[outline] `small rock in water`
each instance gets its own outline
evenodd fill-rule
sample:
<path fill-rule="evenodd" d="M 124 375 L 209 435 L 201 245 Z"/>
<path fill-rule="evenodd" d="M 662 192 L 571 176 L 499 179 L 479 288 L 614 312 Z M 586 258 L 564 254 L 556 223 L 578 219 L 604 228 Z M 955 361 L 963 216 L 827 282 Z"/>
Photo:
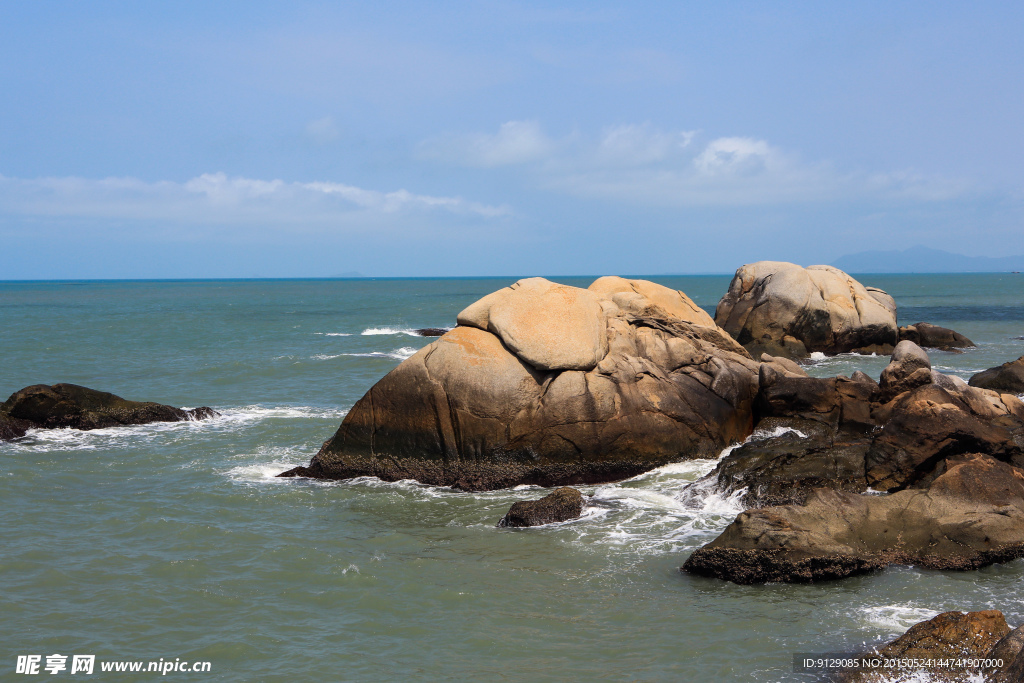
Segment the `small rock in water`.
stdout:
<path fill-rule="evenodd" d="M 923 322 L 899 328 L 899 341 L 910 341 L 922 347 L 933 348 L 948 351 L 954 351 L 977 346 L 965 336 L 953 330 Z"/>
<path fill-rule="evenodd" d="M 972 386 L 1008 393 L 1024 393 L 1024 355 L 1019 358 L 976 374 L 970 378 L 969 383 Z"/>
<path fill-rule="evenodd" d="M 862 683 L 892 680 L 897 673 L 901 680 L 919 680 L 904 678 L 916 671 L 927 675 L 927 680 L 938 683 L 980 680 L 1003 683 L 1022 680 L 1017 675 L 1024 658 L 1020 658 L 1022 629 L 1011 630 L 998 609 L 964 613 L 956 611 L 942 613 L 929 620 L 918 623 L 897 639 L 857 659 L 880 664 L 876 667 L 867 666 L 844 672 L 838 679 L 843 683 Z M 982 662 L 1002 661 L 1001 666 L 961 666 L 957 662 L 964 659 Z M 895 670 L 891 664 L 897 660 L 904 660 L 908 664 Z M 911 660 L 917 660 L 922 666 L 912 666 Z M 985 678 L 978 678 L 977 673 L 983 673 Z M 928 667 L 927 662 L 934 662 L 935 666 Z"/>
<path fill-rule="evenodd" d="M 582 513 L 583 503 L 582 495 L 577 489 L 570 487 L 561 487 L 550 494 L 538 500 L 526 501 L 520 501 L 513 504 L 508 512 L 498 523 L 497 527 L 522 527 L 535 526 L 570 520 L 580 517 Z"/>
<path fill-rule="evenodd" d="M 414 330 L 417 335 L 425 337 L 439 337 L 450 331 L 448 328 L 422 328 Z"/>
<path fill-rule="evenodd" d="M 83 430 L 158 422 L 172 422 L 203 419 L 219 415 L 212 408 L 204 407 L 187 410 L 151 402 L 129 401 L 113 394 L 71 384 L 33 385 L 17 391 L 0 406 L 0 439 L 6 440 L 22 436 L 28 428 L 71 428 Z"/>

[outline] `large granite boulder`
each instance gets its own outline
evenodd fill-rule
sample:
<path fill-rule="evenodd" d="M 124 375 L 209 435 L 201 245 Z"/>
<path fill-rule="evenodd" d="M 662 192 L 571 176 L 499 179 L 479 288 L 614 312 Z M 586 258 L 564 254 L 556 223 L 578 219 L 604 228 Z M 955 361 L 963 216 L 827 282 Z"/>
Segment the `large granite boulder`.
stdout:
<path fill-rule="evenodd" d="M 695 304 L 685 293 L 645 280 L 626 279 L 616 276 L 606 276 L 598 279 L 587 288 L 604 299 L 610 299 L 623 311 L 637 316 L 674 319 L 709 327 L 716 327 L 714 320 L 709 314 Z"/>
<path fill-rule="evenodd" d="M 969 381 L 970 386 L 993 390 L 1003 393 L 1024 394 L 1024 355 L 1020 358 L 986 370 L 972 376 Z"/>
<path fill-rule="evenodd" d="M 580 517 L 583 509 L 583 497 L 580 491 L 571 487 L 560 487 L 553 492 L 537 500 L 515 502 L 498 523 L 497 527 L 523 527 L 536 526 L 572 520 Z"/>
<path fill-rule="evenodd" d="M 529 484 L 555 486 L 619 480 L 680 459 L 711 456 L 750 433 L 759 364 L 725 333 L 688 306 L 685 297 L 650 282 L 602 280 L 590 291 L 532 278 L 484 297 L 458 314 L 458 326 L 395 368 L 352 407 L 336 434 L 325 443 L 308 467 L 296 468 L 281 475 L 338 478 L 372 475 L 387 480 L 408 479 L 475 490 Z"/>
<path fill-rule="evenodd" d="M 939 569 L 971 569 L 1024 556 L 1024 471 L 986 455 L 976 454 L 951 461 L 947 470 L 924 489 L 909 489 L 885 496 L 857 494 L 828 489 L 815 489 L 803 504 L 754 509 L 741 514 L 718 538 L 694 552 L 682 568 L 695 574 L 716 577 L 743 584 L 769 582 L 814 582 L 868 572 L 895 563 Z"/>
<path fill-rule="evenodd" d="M 880 289 L 869 290 L 844 272 L 829 266 L 811 266 L 807 268 L 784 262 L 763 261 L 738 268 L 727 292 L 716 308 L 715 321 L 756 357 L 762 352 L 792 358 L 805 357 L 816 351 L 831 355 L 845 352 L 889 353 L 898 340 L 894 301 Z"/>
<path fill-rule="evenodd" d="M 457 317 L 458 324 L 487 331 L 499 339 L 514 354 L 535 369 L 540 371 L 591 370 L 608 352 L 607 321 L 598 296 L 590 291 L 554 283 L 539 277 L 521 280 L 509 287 L 490 294 L 466 308 Z"/>
<path fill-rule="evenodd" d="M 1019 682 L 1021 678 L 1013 677 L 1013 670 L 1021 652 L 1021 637 L 1024 633 L 1020 628 L 1011 631 L 1002 612 L 994 609 L 974 612 L 946 612 L 914 625 L 900 637 L 857 658 L 868 665 L 845 671 L 837 679 L 842 683 L 881 683 L 892 680 L 895 674 L 902 680 L 926 680 L 936 683 L 966 683 L 983 680 L 989 683 Z M 906 660 L 908 665 L 897 668 L 892 666 L 892 660 Z M 921 664 L 912 665 L 913 660 Z M 1002 665 L 991 665 L 994 661 Z"/>
<path fill-rule="evenodd" d="M 154 422 L 172 422 L 206 418 L 218 414 L 209 407 L 187 410 L 151 402 L 129 401 L 113 394 L 71 384 L 33 385 L 15 392 L 0 407 L 0 438 L 13 438 L 24 435 L 27 428 L 70 428 L 87 430 L 126 425 L 144 424 Z"/>
<path fill-rule="evenodd" d="M 899 328 L 899 339 L 910 341 L 922 347 L 933 348 L 948 351 L 956 351 L 977 346 L 969 338 L 953 330 L 923 322 L 908 326 Z"/>

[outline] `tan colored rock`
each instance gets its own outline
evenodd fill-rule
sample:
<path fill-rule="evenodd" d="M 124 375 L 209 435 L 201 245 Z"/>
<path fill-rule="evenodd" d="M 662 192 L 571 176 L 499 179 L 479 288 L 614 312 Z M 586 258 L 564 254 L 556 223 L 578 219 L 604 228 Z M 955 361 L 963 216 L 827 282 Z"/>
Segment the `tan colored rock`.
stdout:
<path fill-rule="evenodd" d="M 607 354 L 606 316 L 596 294 L 584 289 L 553 283 L 543 278 L 536 277 L 521 280 L 509 287 L 491 294 L 463 310 L 457 317 L 458 324 L 489 331 L 499 337 L 518 357 L 542 371 L 592 369 Z"/>
<path fill-rule="evenodd" d="M 890 312 L 895 319 L 897 315 L 897 307 L 894 298 L 881 289 L 869 286 L 865 286 L 866 292 L 871 296 Z"/>
<path fill-rule="evenodd" d="M 809 377 L 808 373 L 798 364 L 792 360 L 788 358 L 780 356 L 778 357 L 772 356 L 766 353 L 762 353 L 760 357 L 761 362 L 771 365 L 777 371 L 789 376 L 796 377 Z"/>
<path fill-rule="evenodd" d="M 882 400 L 887 401 L 902 393 L 922 385 L 932 383 L 933 379 L 930 361 L 928 354 L 916 344 L 908 340 L 903 340 L 896 345 L 893 351 L 890 362 L 882 372 L 880 378 L 880 384 Z"/>
<path fill-rule="evenodd" d="M 647 311 L 661 318 L 631 314 L 591 292 L 534 278 L 481 299 L 458 315 L 461 324 L 395 368 L 352 407 L 335 436 L 325 443 L 308 467 L 296 468 L 285 475 L 342 478 L 371 475 L 387 480 L 406 479 L 470 489 L 490 489 L 525 484 L 552 486 L 595 483 L 625 478 L 680 459 L 713 456 L 751 432 L 751 408 L 760 364 L 718 327 L 689 323 L 652 305 Z M 599 328 L 603 346 L 592 342 L 593 328 Z M 658 291 L 639 282 L 640 291 Z M 574 356 L 587 362 L 565 362 Z"/>
<path fill-rule="evenodd" d="M 621 310 L 639 316 L 659 318 L 673 318 L 697 325 L 716 327 L 713 318 L 697 305 L 684 293 L 649 281 L 628 279 L 615 276 L 603 276 L 593 283 L 587 288 L 601 297 L 612 300 Z"/>
<path fill-rule="evenodd" d="M 838 269 L 828 266 L 812 266 L 805 268 L 786 262 L 763 261 L 738 268 L 727 292 L 716 308 L 715 321 L 756 357 L 763 351 L 775 356 L 802 357 L 814 352 L 833 354 L 846 352 L 889 353 L 898 337 L 895 314 L 880 291 L 869 292 L 861 283 Z"/>

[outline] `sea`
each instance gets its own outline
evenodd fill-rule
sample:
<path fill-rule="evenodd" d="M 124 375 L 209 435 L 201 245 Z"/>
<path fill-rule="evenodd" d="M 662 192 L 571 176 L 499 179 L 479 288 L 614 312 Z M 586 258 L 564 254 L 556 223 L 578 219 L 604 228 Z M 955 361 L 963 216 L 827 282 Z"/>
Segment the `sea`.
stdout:
<path fill-rule="evenodd" d="M 267 681 L 817 681 L 823 675 L 794 670 L 795 653 L 855 653 L 893 638 L 915 623 L 947 610 L 1001 609 L 1013 627 L 1024 622 L 1024 559 L 963 573 L 896 567 L 869 575 L 812 585 L 742 586 L 679 572 L 691 551 L 717 536 L 741 510 L 736 494 L 690 484 L 715 467 L 715 459 L 675 463 L 625 481 L 581 488 L 588 498 L 582 519 L 535 528 L 505 529 L 494 526 L 513 502 L 546 494 L 537 486 L 473 494 L 409 481 L 389 483 L 367 477 L 341 482 L 274 478 L 277 473 L 307 462 L 336 430 L 351 406 L 380 378 L 432 339 L 416 335 L 417 327 L 453 327 L 459 310 L 515 278 L 0 282 L 0 399 L 30 384 L 66 382 L 181 407 L 212 406 L 221 415 L 211 420 L 82 431 L 41 429 L 0 447 L 0 680 L 18 680 L 19 657 L 38 656 L 41 675 L 69 676 L 73 655 L 94 656 L 96 680 L 153 680 L 157 673 L 103 672 L 100 664 L 115 662 L 209 662 L 209 673 L 170 670 L 166 680 Z M 953 328 L 978 343 L 964 353 L 930 352 L 935 368 L 964 378 L 1024 354 L 1024 275 L 1016 274 L 858 275 L 896 297 L 900 324 L 924 321 Z M 647 277 L 685 293 L 711 312 L 728 287 L 730 276 Z M 877 378 L 889 358 L 848 355 L 813 359 L 806 368 L 816 377 L 864 371 Z M 67 668 L 52 674 L 43 669 L 52 655 L 67 657 Z M 585 288 L 593 278 L 550 278 Z"/>

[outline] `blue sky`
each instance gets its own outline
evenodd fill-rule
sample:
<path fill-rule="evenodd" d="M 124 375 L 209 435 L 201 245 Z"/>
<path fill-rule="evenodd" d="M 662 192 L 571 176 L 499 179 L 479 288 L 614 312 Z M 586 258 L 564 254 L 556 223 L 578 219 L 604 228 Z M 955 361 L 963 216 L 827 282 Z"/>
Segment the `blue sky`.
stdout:
<path fill-rule="evenodd" d="M 765 258 L 825 264 L 846 253 L 924 244 L 970 255 L 1024 254 L 1024 47 L 1024 6 L 1019 3 L 870 2 L 626 3 L 578 2 L 282 3 L 2 2 L 0 20 L 0 279 L 163 277 L 328 277 L 355 271 L 380 276 L 730 272 L 743 263 Z"/>

